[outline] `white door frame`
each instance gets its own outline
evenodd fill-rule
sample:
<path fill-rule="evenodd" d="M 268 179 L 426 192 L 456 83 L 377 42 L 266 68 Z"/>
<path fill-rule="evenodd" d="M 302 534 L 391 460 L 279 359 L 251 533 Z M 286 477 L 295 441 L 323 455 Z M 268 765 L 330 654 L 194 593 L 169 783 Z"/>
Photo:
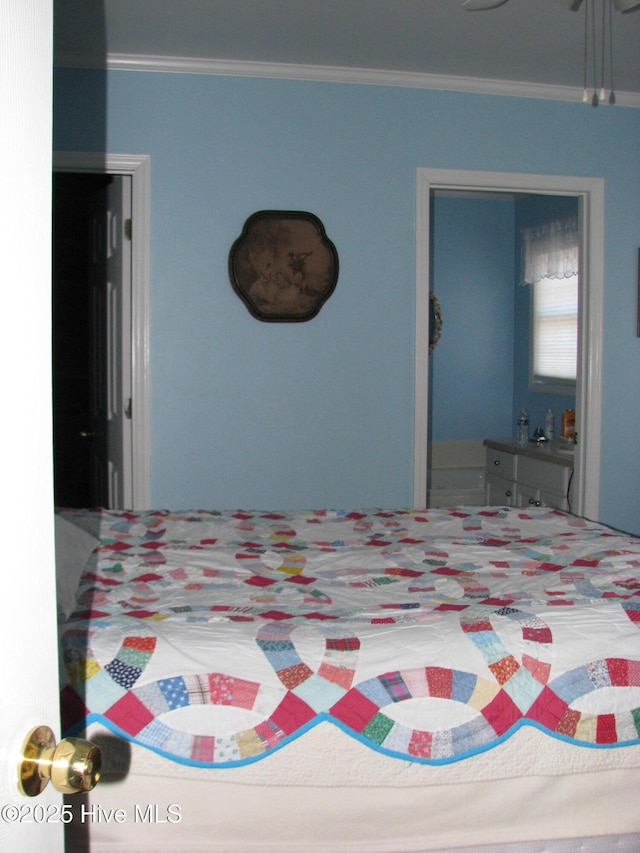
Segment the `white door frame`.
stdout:
<path fill-rule="evenodd" d="M 0 5 L 0 113 L 3 125 L 0 135 L 0 158 L 5 165 L 0 206 L 0 252 L 4 285 L 0 293 L 0 369 L 6 414 L 3 423 L 3 486 L 0 498 L 0 532 L 3 544 L 3 590 L 7 603 L 0 625 L 4 684 L 19 686 L 0 702 L 0 801 L 8 808 L 0 824 L 0 849 L 37 853 L 63 853 L 63 823 L 20 820 L 25 808 L 33 817 L 35 806 L 18 792 L 18 759 L 24 737 L 33 726 L 48 725 L 59 736 L 59 697 L 55 601 L 51 365 L 51 163 L 53 39 L 53 0 L 4 0 Z M 49 785 L 36 801 L 46 815 L 61 815 L 62 797 Z"/>
<path fill-rule="evenodd" d="M 150 435 L 149 398 L 149 279 L 150 257 L 150 157 L 146 155 L 59 151 L 53 153 L 53 171 L 84 173 L 130 175 L 132 182 L 132 216 L 133 228 L 132 251 L 132 289 L 131 322 L 132 360 L 131 366 L 132 414 L 131 424 L 132 430 L 131 476 L 133 501 L 132 509 L 148 509 L 150 505 Z"/>
<path fill-rule="evenodd" d="M 568 176 L 418 168 L 416 186 L 416 281 L 414 397 L 414 480 L 413 499 L 415 507 L 425 507 L 427 498 L 429 365 L 428 340 L 430 247 L 430 196 L 433 189 L 445 189 L 500 192 L 513 192 L 573 196 L 579 199 L 582 256 L 579 307 L 579 357 L 576 393 L 576 415 L 581 429 L 575 457 L 574 509 L 576 513 L 597 521 L 599 512 L 601 424 L 602 315 L 604 280 L 604 179 Z"/>

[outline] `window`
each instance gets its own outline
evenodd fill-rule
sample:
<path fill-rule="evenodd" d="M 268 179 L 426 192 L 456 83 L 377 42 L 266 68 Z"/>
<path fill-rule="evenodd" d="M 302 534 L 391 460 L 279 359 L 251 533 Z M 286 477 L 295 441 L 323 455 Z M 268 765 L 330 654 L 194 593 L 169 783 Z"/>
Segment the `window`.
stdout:
<path fill-rule="evenodd" d="M 551 392 L 550 384 L 561 386 L 560 391 L 565 392 L 575 386 L 577 362 L 577 329 L 578 275 L 559 280 L 544 278 L 532 285 L 532 322 L 530 372 L 530 380 L 532 387 Z"/>
<path fill-rule="evenodd" d="M 579 260 L 577 218 L 573 217 L 526 229 L 522 232 L 523 266 L 523 283 L 530 286 L 531 323 L 530 328 L 530 354 L 529 369 L 531 389 L 553 393 L 571 393 L 575 388 L 577 371 Z"/>

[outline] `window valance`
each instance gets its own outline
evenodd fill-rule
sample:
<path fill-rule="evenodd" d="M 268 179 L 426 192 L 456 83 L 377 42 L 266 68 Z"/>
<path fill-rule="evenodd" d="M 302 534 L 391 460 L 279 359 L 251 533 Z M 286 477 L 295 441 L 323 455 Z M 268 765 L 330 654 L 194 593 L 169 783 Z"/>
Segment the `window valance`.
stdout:
<path fill-rule="evenodd" d="M 579 258 L 578 218 L 574 216 L 556 220 L 522 230 L 522 284 L 532 284 L 545 278 L 560 279 L 569 278 L 578 274 Z"/>

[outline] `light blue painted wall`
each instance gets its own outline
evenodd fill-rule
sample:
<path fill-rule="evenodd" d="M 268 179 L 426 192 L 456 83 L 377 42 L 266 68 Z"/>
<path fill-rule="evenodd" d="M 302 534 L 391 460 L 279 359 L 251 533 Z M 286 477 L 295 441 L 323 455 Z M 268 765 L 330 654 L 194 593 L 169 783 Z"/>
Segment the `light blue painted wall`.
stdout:
<path fill-rule="evenodd" d="M 151 154 L 152 170 L 151 321 L 151 492 L 153 504 L 166 507 L 408 505 L 412 499 L 413 323 L 415 277 L 415 177 L 417 166 L 598 176 L 606 179 L 606 268 L 603 364 L 604 386 L 603 450 L 600 503 L 602 520 L 640 533 L 639 373 L 640 345 L 635 329 L 637 256 L 640 230 L 640 110 L 386 87 L 176 74 L 58 70 L 55 83 L 55 148 Z M 334 295 L 310 324 L 265 325 L 252 318 L 231 290 L 227 276 L 227 252 L 247 216 L 261 208 L 307 209 L 320 216 L 340 255 L 340 278 Z"/>
<path fill-rule="evenodd" d="M 432 288 L 441 306 L 443 318 L 443 334 L 431 357 L 430 416 L 432 441 L 472 439 L 510 436 L 512 432 L 514 341 L 514 204 L 512 200 L 448 197 L 436 197 L 432 201 Z"/>

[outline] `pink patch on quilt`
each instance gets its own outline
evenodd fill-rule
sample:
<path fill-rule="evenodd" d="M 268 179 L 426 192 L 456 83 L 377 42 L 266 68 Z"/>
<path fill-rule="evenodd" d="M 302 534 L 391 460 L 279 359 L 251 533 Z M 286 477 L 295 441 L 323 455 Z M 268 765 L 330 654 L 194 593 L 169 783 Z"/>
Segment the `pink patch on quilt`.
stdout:
<path fill-rule="evenodd" d="M 523 717 L 518 707 L 502 689 L 482 710 L 482 714 L 492 726 L 498 736 L 505 733 Z"/>
<path fill-rule="evenodd" d="M 536 681 L 542 684 L 547 684 L 550 675 L 551 665 L 547 663 L 538 660 L 526 654 L 523 654 L 522 662 L 525 668 L 529 671 Z"/>
<path fill-rule="evenodd" d="M 249 710 L 253 708 L 260 686 L 257 682 L 236 678 L 220 673 L 211 673 L 209 677 L 209 688 L 212 704 L 221 705 L 231 705 Z"/>
<path fill-rule="evenodd" d="M 416 757 L 423 758 L 431 758 L 432 736 L 429 732 L 413 730 L 408 746 L 408 753 Z"/>
<path fill-rule="evenodd" d="M 319 676 L 347 690 L 351 687 L 353 679 L 354 670 L 324 662 L 320 666 L 318 672 Z"/>
<path fill-rule="evenodd" d="M 133 693 L 128 692 L 112 706 L 107 713 L 108 718 L 118 725 L 125 732 L 133 736 L 137 735 L 142 729 L 154 720 L 154 717 L 150 710 L 141 702 L 137 698 Z"/>
<path fill-rule="evenodd" d="M 556 731 L 561 720 L 563 719 L 568 707 L 566 702 L 557 696 L 549 687 L 545 687 L 535 701 L 527 713 L 527 717 L 540 723 L 551 731 Z"/>
<path fill-rule="evenodd" d="M 362 732 L 373 717 L 379 710 L 378 706 L 354 688 L 330 708 L 332 714 L 351 728 L 357 732 Z"/>
<path fill-rule="evenodd" d="M 271 722 L 282 730 L 286 735 L 291 734 L 300 728 L 316 716 L 315 711 L 306 703 L 291 692 L 287 692 L 283 700 L 273 713 L 271 717 Z"/>

